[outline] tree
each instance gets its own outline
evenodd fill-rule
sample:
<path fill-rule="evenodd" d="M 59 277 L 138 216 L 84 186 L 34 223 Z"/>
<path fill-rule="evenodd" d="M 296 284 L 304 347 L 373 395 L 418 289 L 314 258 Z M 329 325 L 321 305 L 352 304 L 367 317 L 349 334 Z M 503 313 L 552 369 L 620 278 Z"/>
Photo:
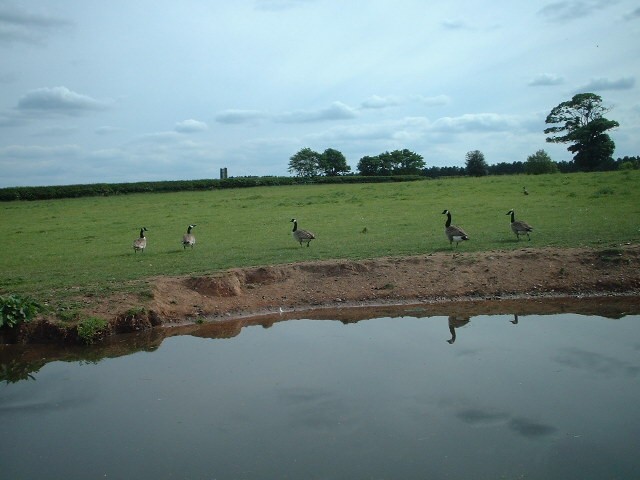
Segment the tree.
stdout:
<path fill-rule="evenodd" d="M 419 175 L 421 170 L 426 166 L 422 156 L 407 149 L 403 149 L 402 151 L 396 150 L 390 153 L 391 158 L 391 162 L 393 166 L 393 174 L 402 175 Z"/>
<path fill-rule="evenodd" d="M 542 149 L 527 157 L 525 164 L 525 173 L 535 175 L 549 173 L 557 173 L 559 169 L 557 165 L 543 149 Z"/>
<path fill-rule="evenodd" d="M 289 173 L 294 173 L 298 176 L 305 177 L 312 177 L 318 175 L 321 155 L 307 147 L 302 149 L 290 158 L 288 169 Z"/>
<path fill-rule="evenodd" d="M 487 175 L 488 171 L 488 166 L 485 160 L 483 153 L 477 150 L 467 152 L 466 157 L 466 170 L 468 175 L 475 176 L 483 176 Z"/>
<path fill-rule="evenodd" d="M 319 162 L 319 169 L 327 176 L 336 176 L 342 173 L 348 173 L 351 169 L 351 167 L 347 165 L 345 156 L 341 152 L 331 148 L 324 151 L 320 157 Z"/>
<path fill-rule="evenodd" d="M 422 156 L 407 149 L 402 150 L 395 150 L 391 152 L 385 152 L 373 157 L 369 156 L 362 157 L 359 162 L 357 167 L 360 174 L 364 176 L 408 175 L 419 175 L 424 167 L 425 163 Z"/>
<path fill-rule="evenodd" d="M 546 128 L 544 134 L 553 134 L 545 139 L 549 143 L 571 143 L 567 150 L 574 153 L 574 162 L 580 170 L 590 171 L 597 170 L 602 165 L 606 165 L 611 158 L 615 149 L 615 144 L 606 131 L 619 126 L 618 122 L 606 119 L 603 115 L 610 110 L 603 106 L 601 97 L 593 93 L 581 93 L 573 96 L 571 100 L 564 102 L 553 108 L 545 120 L 545 124 L 557 124 L 559 125 Z"/>
<path fill-rule="evenodd" d="M 359 174 L 363 176 L 372 176 L 379 175 L 380 167 L 381 162 L 378 156 L 373 157 L 369 156 L 363 156 L 359 161 L 357 167 Z"/>

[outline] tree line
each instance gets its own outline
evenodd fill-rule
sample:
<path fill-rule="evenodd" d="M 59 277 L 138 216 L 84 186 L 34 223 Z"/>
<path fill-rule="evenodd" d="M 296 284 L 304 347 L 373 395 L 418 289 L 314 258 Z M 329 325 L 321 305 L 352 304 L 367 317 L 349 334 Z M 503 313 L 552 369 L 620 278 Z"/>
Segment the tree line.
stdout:
<path fill-rule="evenodd" d="M 465 167 L 427 167 L 422 156 L 407 149 L 386 152 L 373 156 L 363 156 L 357 164 L 357 176 L 419 175 L 432 177 L 469 175 L 474 176 L 512 174 L 568 173 L 582 171 L 603 171 L 621 169 L 640 169 L 640 157 L 627 157 L 614 160 L 613 155 L 616 145 L 606 132 L 619 126 L 619 122 L 603 117 L 610 110 L 603 106 L 601 97 L 592 93 L 580 93 L 552 109 L 544 122 L 550 126 L 544 130 L 548 143 L 569 143 L 567 150 L 574 154 L 572 161 L 554 162 L 546 152 L 541 149 L 527 157 L 526 161 L 504 162 L 492 165 L 487 164 L 483 153 L 478 150 L 467 152 L 465 159 Z M 304 177 L 349 175 L 351 170 L 343 154 L 337 150 L 330 148 L 320 154 L 307 147 L 302 149 L 290 158 L 288 171 L 295 175 Z"/>

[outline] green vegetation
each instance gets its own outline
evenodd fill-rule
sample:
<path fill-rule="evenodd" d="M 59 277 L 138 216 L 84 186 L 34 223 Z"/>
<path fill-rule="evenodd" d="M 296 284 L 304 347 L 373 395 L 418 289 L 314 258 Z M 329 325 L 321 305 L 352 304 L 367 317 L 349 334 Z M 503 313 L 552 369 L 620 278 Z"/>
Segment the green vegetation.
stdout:
<path fill-rule="evenodd" d="M 82 342 L 88 345 L 92 344 L 101 339 L 105 335 L 108 328 L 108 323 L 106 320 L 96 317 L 90 317 L 80 321 L 77 325 L 77 332 Z"/>
<path fill-rule="evenodd" d="M 0 203 L 3 250 L 0 260 L 0 294 L 29 295 L 73 316 L 74 306 L 63 303 L 75 295 L 102 296 L 115 291 L 133 290 L 143 299 L 153 295 L 145 278 L 160 275 L 204 274 L 235 267 L 285 263 L 312 260 L 346 258 L 355 259 L 420 254 L 451 250 L 443 232 L 445 219 L 441 212 L 446 208 L 452 212 L 453 223 L 465 229 L 471 239 L 458 247 L 461 252 L 548 246 L 561 247 L 589 246 L 602 248 L 640 240 L 640 210 L 640 170 L 610 172 L 520 176 L 492 176 L 367 184 L 321 184 L 148 194 Z M 531 242 L 516 241 L 505 213 L 514 207 L 517 217 L 534 226 Z M 308 248 L 302 248 L 292 240 L 290 219 L 296 217 L 300 228 L 312 230 L 318 239 Z M 180 241 L 188 224 L 198 223 L 196 248 L 184 250 Z M 134 253 L 132 244 L 142 226 L 147 226 L 148 245 L 144 253 Z M 530 195 L 521 193 L 525 184 Z"/>
<path fill-rule="evenodd" d="M 0 328 L 3 327 L 13 328 L 21 323 L 27 322 L 33 318 L 41 309 L 41 305 L 31 298 L 13 294 L 0 297 Z"/>

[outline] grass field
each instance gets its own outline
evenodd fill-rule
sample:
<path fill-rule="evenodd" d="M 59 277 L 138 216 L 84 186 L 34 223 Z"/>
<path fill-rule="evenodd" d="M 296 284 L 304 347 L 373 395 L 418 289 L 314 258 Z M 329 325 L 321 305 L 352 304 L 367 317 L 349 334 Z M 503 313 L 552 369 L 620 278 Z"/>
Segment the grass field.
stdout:
<path fill-rule="evenodd" d="M 233 267 L 343 258 L 355 259 L 451 251 L 444 234 L 445 208 L 453 213 L 453 223 L 465 229 L 472 240 L 459 245 L 461 252 L 551 246 L 560 247 L 601 246 L 640 241 L 640 171 L 444 179 L 405 183 L 263 187 L 243 189 L 7 203 L 0 204 L 0 231 L 3 241 L 0 257 L 0 294 L 13 293 L 28 294 L 40 300 L 81 292 L 95 295 L 125 287 L 128 281 L 159 275 L 200 274 Z M 531 242 L 518 241 L 510 229 L 506 212 L 514 207 L 517 219 L 528 221 L 535 228 Z M 299 246 L 291 237 L 292 217 L 298 218 L 300 228 L 313 230 L 317 237 L 308 248 Z M 196 223 L 197 246 L 184 252 L 180 241 L 189 223 Z M 132 244 L 142 226 L 147 226 L 147 252 L 134 254 Z M 531 195 L 521 193 L 524 184 Z"/>

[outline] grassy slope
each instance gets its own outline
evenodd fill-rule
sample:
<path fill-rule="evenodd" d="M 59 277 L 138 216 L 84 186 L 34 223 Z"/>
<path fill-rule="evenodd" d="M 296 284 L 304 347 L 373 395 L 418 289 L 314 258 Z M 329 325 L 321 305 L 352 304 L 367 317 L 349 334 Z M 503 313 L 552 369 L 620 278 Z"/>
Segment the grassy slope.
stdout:
<path fill-rule="evenodd" d="M 232 267 L 336 258 L 366 258 L 448 251 L 450 247 L 444 236 L 442 209 L 452 210 L 454 223 L 466 230 L 472 240 L 460 245 L 461 252 L 525 247 L 525 242 L 516 242 L 505 213 L 515 207 L 517 218 L 530 222 L 535 229 L 530 246 L 600 246 L 640 240 L 640 171 L 585 174 L 445 179 L 410 183 L 265 187 L 247 189 L 158 194 L 32 202 L 0 203 L 3 245 L 0 260 L 0 293 L 23 293 L 44 299 L 71 291 L 99 294 L 105 289 L 118 289 L 127 281 L 157 275 L 199 274 Z M 309 248 L 301 248 L 291 239 L 289 219 L 296 216 L 301 227 L 314 231 L 318 237 Z M 181 237 L 189 223 L 196 223 L 197 246 L 193 251 L 182 251 Z M 134 254 L 131 244 L 143 225 L 147 227 L 148 247 L 145 254 Z M 522 187 L 525 183 L 531 195 L 523 196 Z"/>

